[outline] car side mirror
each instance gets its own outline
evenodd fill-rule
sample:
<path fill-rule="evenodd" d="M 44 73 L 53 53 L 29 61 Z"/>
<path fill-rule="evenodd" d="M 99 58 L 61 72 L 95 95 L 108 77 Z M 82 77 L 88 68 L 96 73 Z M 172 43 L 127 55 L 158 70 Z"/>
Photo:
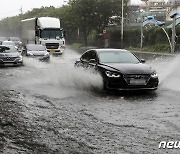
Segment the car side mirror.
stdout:
<path fill-rule="evenodd" d="M 63 31 L 63 34 L 65 38 L 66 36 L 66 31 Z"/>
<path fill-rule="evenodd" d="M 22 48 L 21 53 L 22 55 L 26 55 L 26 51 L 27 52 L 25 48 Z"/>
<path fill-rule="evenodd" d="M 141 63 L 145 63 L 147 61 L 145 59 L 141 59 Z"/>
<path fill-rule="evenodd" d="M 94 59 L 91 59 L 90 58 L 89 63 L 95 63 L 98 62 Z"/>

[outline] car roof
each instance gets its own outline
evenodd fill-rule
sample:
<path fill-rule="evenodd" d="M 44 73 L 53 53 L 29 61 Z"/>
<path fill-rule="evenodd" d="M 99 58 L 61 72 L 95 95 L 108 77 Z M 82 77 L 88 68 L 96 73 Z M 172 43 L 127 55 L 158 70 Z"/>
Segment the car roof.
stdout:
<path fill-rule="evenodd" d="M 123 49 L 107 48 L 97 48 L 99 49 L 95 48 L 94 49 L 90 49 L 84 52 L 85 53 L 93 50 L 94 51 L 98 52 L 96 53 L 103 52 L 130 52 L 130 51 Z"/>
<path fill-rule="evenodd" d="M 14 42 L 10 40 L 6 40 L 2 42 L 10 42 L 14 43 Z"/>
<path fill-rule="evenodd" d="M 9 37 L 10 41 L 19 41 L 21 39 L 18 37 Z"/>
<path fill-rule="evenodd" d="M 10 48 L 7 50 L 14 48 L 15 50 L 15 46 L 13 45 L 0 45 L 0 48 Z M 17 50 L 17 52 L 18 52 L 18 51 Z"/>
<path fill-rule="evenodd" d="M 0 47 L 14 47 L 14 45 L 0 45 Z"/>
<path fill-rule="evenodd" d="M 41 44 L 28 44 L 25 46 L 44 46 Z"/>
<path fill-rule="evenodd" d="M 131 52 L 129 51 L 124 49 L 120 49 L 108 48 L 102 48 L 100 49 L 94 49 L 97 53 L 100 52 Z"/>

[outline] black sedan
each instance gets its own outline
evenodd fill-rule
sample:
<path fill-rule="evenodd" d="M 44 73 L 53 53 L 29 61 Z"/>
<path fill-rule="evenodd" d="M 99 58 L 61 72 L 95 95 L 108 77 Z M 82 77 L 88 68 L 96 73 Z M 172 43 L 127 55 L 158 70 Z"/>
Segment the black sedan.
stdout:
<path fill-rule="evenodd" d="M 15 47 L 16 46 L 8 45 L 0 45 L 0 66 L 7 66 L 22 65 L 23 63 L 23 59 L 21 55 Z"/>
<path fill-rule="evenodd" d="M 158 78 L 157 74 L 155 70 L 149 66 L 145 64 L 145 60 L 141 60 L 132 53 L 126 50 L 118 49 L 93 49 L 85 52 L 80 58 L 80 59 L 75 62 L 75 66 L 80 67 L 88 68 L 92 68 L 96 70 L 96 71 L 100 73 L 103 79 L 104 87 L 105 89 L 114 90 L 153 90 L 157 89 L 159 81 Z"/>
<path fill-rule="evenodd" d="M 41 61 L 49 61 L 50 57 L 49 52 L 47 52 L 47 51 L 43 45 L 39 44 L 27 44 L 25 48 L 24 50 L 23 48 L 23 55 L 28 56 L 26 57 L 37 58 Z"/>

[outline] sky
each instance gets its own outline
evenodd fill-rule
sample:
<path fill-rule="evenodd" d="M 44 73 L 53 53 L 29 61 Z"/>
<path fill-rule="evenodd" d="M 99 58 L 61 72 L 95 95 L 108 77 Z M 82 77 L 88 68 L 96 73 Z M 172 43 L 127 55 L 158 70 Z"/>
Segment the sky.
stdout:
<path fill-rule="evenodd" d="M 34 8 L 40 8 L 42 6 L 52 6 L 59 7 L 63 5 L 64 4 L 66 4 L 66 0 L 12 0 L 8 1 L 4 0 L 1 0 L 0 9 L 0 19 L 17 15 L 19 15 L 21 11 L 20 11 L 22 7 L 23 14 L 24 13 L 28 11 L 33 9 Z"/>
<path fill-rule="evenodd" d="M 17 15 L 19 15 L 21 11 L 21 7 L 22 8 L 22 12 L 24 13 L 33 9 L 34 8 L 40 8 L 42 6 L 53 6 L 57 8 L 58 7 L 63 6 L 61 5 L 66 4 L 67 0 L 15 0 L 7 1 L 1 0 L 0 9 L 0 19 Z M 141 0 L 131 0 L 133 4 L 137 4 L 141 3 Z"/>

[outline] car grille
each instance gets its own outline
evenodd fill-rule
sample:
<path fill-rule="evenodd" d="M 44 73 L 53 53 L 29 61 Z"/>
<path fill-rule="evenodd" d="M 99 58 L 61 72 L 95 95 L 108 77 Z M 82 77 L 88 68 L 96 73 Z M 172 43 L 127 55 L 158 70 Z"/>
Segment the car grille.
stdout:
<path fill-rule="evenodd" d="M 19 58 L 17 57 L 1 57 L 0 59 L 5 62 L 11 62 L 15 61 L 16 58 Z"/>
<path fill-rule="evenodd" d="M 150 75 L 144 75 L 136 74 L 134 75 L 124 75 L 124 78 L 128 85 L 137 85 L 135 84 L 140 85 L 146 85 L 150 79 Z"/>
<path fill-rule="evenodd" d="M 59 43 L 46 43 L 46 48 L 49 49 L 58 49 L 59 47 Z"/>
<path fill-rule="evenodd" d="M 45 55 L 39 54 L 35 54 L 37 55 L 33 55 L 33 57 L 43 57 Z"/>

